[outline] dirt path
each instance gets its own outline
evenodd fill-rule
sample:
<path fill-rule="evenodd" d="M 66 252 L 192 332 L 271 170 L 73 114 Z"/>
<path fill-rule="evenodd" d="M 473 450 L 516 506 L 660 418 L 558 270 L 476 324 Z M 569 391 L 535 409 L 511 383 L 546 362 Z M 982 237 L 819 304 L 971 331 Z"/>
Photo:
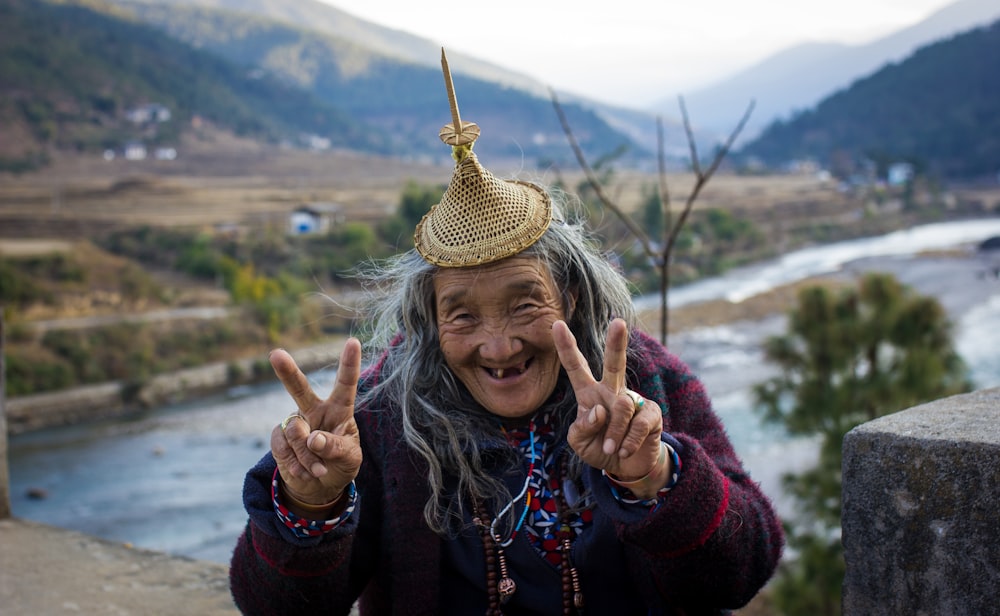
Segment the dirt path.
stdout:
<path fill-rule="evenodd" d="M 44 615 L 68 613 L 101 616 L 159 616 L 187 614 L 214 616 L 238 614 L 228 589 L 228 566 L 174 556 L 99 539 L 79 533 L 14 518 L 0 521 L 0 612 L 7 614 Z"/>
<path fill-rule="evenodd" d="M 63 330 L 82 329 L 113 325 L 125 322 L 134 323 L 144 323 L 161 322 L 175 320 L 206 320 L 224 318 L 230 314 L 230 310 L 223 307 L 206 306 L 208 307 L 196 307 L 178 308 L 130 314 L 98 315 L 83 317 L 43 320 L 27 322 L 28 326 L 32 328 L 39 335 L 51 330 Z"/>

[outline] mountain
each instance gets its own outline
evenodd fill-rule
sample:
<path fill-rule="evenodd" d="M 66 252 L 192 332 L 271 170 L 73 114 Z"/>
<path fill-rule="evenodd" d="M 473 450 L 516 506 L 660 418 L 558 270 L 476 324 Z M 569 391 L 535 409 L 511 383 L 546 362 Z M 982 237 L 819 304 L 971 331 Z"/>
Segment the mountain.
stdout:
<path fill-rule="evenodd" d="M 0 49 L 0 170 L 21 171 L 43 166 L 51 152 L 120 150 L 130 141 L 141 140 L 148 146 L 170 146 L 199 122 L 207 122 L 242 136 L 294 145 L 307 144 L 400 156 L 447 159 L 448 151 L 436 137 L 437 129 L 451 120 L 439 65 L 428 67 L 378 53 L 347 40 L 244 13 L 190 6 L 114 3 L 109 0 L 0 0 L 0 23 L 5 24 Z M 516 88 L 462 75 L 454 76 L 464 119 L 479 122 L 486 137 L 476 144 L 478 153 L 529 166 L 546 161 L 569 161 L 573 158 L 549 100 Z M 642 150 L 590 110 L 572 103 L 563 105 L 586 152 L 593 157 L 629 144 L 634 156 Z M 162 121 L 136 120 L 135 110 L 163 109 Z M 298 1 L 271 3 L 294 8 Z M 434 48 L 432 56 L 439 63 L 440 48 Z"/>
<path fill-rule="evenodd" d="M 187 7 L 222 10 L 252 15 L 300 29 L 327 35 L 346 43 L 380 56 L 438 70 L 441 44 L 400 30 L 385 27 L 356 17 L 332 5 L 316 0 L 113 0 L 122 4 L 149 4 L 172 8 Z M 548 91 L 545 85 L 525 75 L 458 52 L 448 52 L 449 64 L 453 72 L 504 86 L 524 90 L 536 96 L 547 97 Z"/>
<path fill-rule="evenodd" d="M 0 1 L 0 22 L 5 26 L 0 48 L 0 169 L 19 172 L 43 165 L 51 152 L 122 150 L 128 141 L 142 140 L 147 146 L 176 146 L 179 136 L 193 125 L 209 123 L 238 135 L 266 141 L 295 141 L 304 133 L 322 135 L 332 146 L 368 152 L 387 152 L 388 134 L 366 128 L 345 113 L 305 91 L 176 41 L 154 28 L 130 21 L 101 2 L 90 3 L 105 14 L 83 6 L 21 0 Z"/>
<path fill-rule="evenodd" d="M 992 24 L 922 47 L 902 62 L 889 65 L 820 102 L 814 109 L 801 113 L 789 120 L 774 122 L 756 139 L 741 149 L 737 155 L 744 159 L 754 157 L 772 166 L 796 159 L 813 159 L 843 177 L 864 160 L 871 160 L 883 168 L 896 161 L 909 161 L 916 169 L 950 179 L 993 177 L 1000 171 L 1000 51 L 1000 20 Z"/>
<path fill-rule="evenodd" d="M 111 0 L 127 6 L 139 4 L 167 7 L 195 7 L 245 13 L 301 29 L 328 35 L 342 44 L 351 44 L 356 54 L 368 53 L 440 71 L 439 57 L 440 43 L 361 19 L 330 4 L 313 0 Z M 560 103 L 592 112 L 596 118 L 627 137 L 638 148 L 631 162 L 655 164 L 647 153 L 656 150 L 656 116 L 660 114 L 666 127 L 665 148 L 669 159 L 685 159 L 688 155 L 688 144 L 679 120 L 675 101 L 670 101 L 666 113 L 658 114 L 645 110 L 624 108 L 600 102 L 568 92 L 559 91 Z M 549 86 L 529 76 L 463 53 L 448 51 L 449 65 L 454 75 L 461 75 L 497 84 L 506 89 L 520 90 L 534 97 L 550 100 Z M 716 135 L 698 130 L 695 135 L 699 142 L 709 146 L 717 141 Z M 544 137 L 549 143 L 566 141 L 561 133 Z M 739 118 L 729 118 L 725 128 L 728 134 Z M 591 131 L 590 127 L 578 127 L 574 122 L 573 127 L 585 135 Z M 601 151 L 594 147 L 598 155 L 605 154 L 614 148 L 606 148 Z M 466 107 L 464 94 L 459 92 L 461 106 Z M 164 24 L 164 18 L 159 16 L 156 23 Z M 140 14 L 149 16 L 150 12 L 139 10 Z M 745 105 L 737 111 L 742 114 Z"/>
<path fill-rule="evenodd" d="M 870 74 L 887 63 L 900 61 L 921 46 L 991 22 L 1000 16 L 1000 4 L 995 0 L 960 0 L 943 8 L 917 24 L 867 44 L 852 46 L 835 43 L 807 43 L 784 50 L 734 75 L 684 97 L 694 118 L 702 129 L 727 132 L 738 118 L 750 99 L 754 99 L 757 105 L 743 139 L 744 143 L 775 119 L 787 119 L 792 113 L 812 107 L 824 97 L 850 85 L 854 80 Z M 671 109 L 675 102 L 670 98 L 655 104 L 655 109 Z"/>
<path fill-rule="evenodd" d="M 436 137 L 438 129 L 451 120 L 440 65 L 440 47 L 415 37 L 362 22 L 326 4 L 305 0 L 227 0 L 135 2 L 115 0 L 121 9 L 187 43 L 236 63 L 293 84 L 354 117 L 389 134 L 391 151 L 397 155 L 447 158 L 449 152 Z M 530 165 L 549 160 L 570 162 L 572 155 L 547 93 L 542 97 L 522 88 L 452 71 L 463 120 L 479 123 L 484 136 L 477 142 L 476 151 L 485 157 Z M 634 157 L 643 152 L 631 139 L 581 103 L 571 102 L 562 105 L 585 151 L 595 157 L 628 144 Z M 418 49 L 427 53 L 420 63 L 401 57 L 406 49 Z M 392 48 L 392 55 L 358 42 L 367 32 L 380 48 Z M 349 39 L 331 32 L 353 31 Z M 310 29 L 298 24 L 310 22 Z"/>

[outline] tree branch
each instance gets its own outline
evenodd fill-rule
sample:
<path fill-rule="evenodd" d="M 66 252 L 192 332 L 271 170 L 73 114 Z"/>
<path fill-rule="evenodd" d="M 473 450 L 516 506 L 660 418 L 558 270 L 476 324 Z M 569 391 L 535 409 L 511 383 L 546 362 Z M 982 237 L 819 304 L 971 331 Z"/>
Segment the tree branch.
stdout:
<path fill-rule="evenodd" d="M 659 251 L 655 251 L 650 240 L 637 224 L 618 207 L 605 193 L 600 181 L 587 161 L 574 135 L 554 90 L 550 87 L 550 96 L 561 125 L 577 160 L 589 184 L 603 205 L 616 214 L 641 245 L 647 257 L 655 261 L 660 269 L 661 327 L 661 343 L 666 346 L 669 322 L 667 301 L 670 282 L 669 267 L 674 246 L 700 192 L 718 168 L 749 119 L 755 105 L 752 99 L 743 116 L 722 147 L 717 150 L 711 164 L 706 171 L 702 170 L 693 131 L 683 97 L 678 97 L 691 157 L 691 164 L 695 177 L 695 183 L 675 224 L 671 224 L 670 199 L 667 185 L 664 141 L 662 119 L 657 115 L 658 181 L 659 205 L 663 213 L 663 243 Z"/>
<path fill-rule="evenodd" d="M 675 227 L 673 227 L 664 252 L 668 257 L 679 234 L 700 192 L 710 179 L 730 150 L 735 140 L 746 125 L 755 106 L 755 101 L 751 100 L 742 117 L 723 145 L 716 153 L 707 171 L 702 172 L 696 157 L 696 148 L 694 141 L 693 133 L 682 97 L 679 98 L 685 129 L 689 142 L 692 155 L 692 164 L 695 171 L 696 179 L 695 184 L 687 198 L 684 208 Z"/>
<path fill-rule="evenodd" d="M 550 88 L 550 95 L 558 117 L 576 158 L 588 181 L 597 196 L 604 205 L 618 216 L 632 234 L 638 239 L 646 254 L 652 258 L 660 256 L 653 250 L 649 239 L 637 224 L 617 206 L 617 204 L 607 197 L 600 182 L 585 157 L 573 133 L 554 89 Z"/>

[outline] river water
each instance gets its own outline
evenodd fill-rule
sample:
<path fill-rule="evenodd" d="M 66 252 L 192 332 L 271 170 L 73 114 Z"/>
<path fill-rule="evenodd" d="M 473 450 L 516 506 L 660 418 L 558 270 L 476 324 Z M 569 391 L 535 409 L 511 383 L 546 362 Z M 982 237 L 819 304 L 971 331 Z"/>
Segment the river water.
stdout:
<path fill-rule="evenodd" d="M 225 563 L 245 523 L 240 491 L 245 471 L 265 453 L 271 428 L 290 411 L 290 401 L 280 385 L 268 384 L 237 390 L 195 403 L 160 408 L 126 419 L 48 430 L 12 437 L 9 444 L 12 506 L 15 516 L 152 549 Z M 883 236 L 796 251 L 772 262 L 732 271 L 723 276 L 671 290 L 671 307 L 720 297 L 737 301 L 771 288 L 813 275 L 845 276 L 872 270 L 889 271 L 921 293 L 938 297 L 953 317 L 956 343 L 978 388 L 1000 387 L 1000 280 L 986 274 L 982 261 L 970 251 L 969 258 L 912 258 L 921 251 L 972 245 L 1000 233 L 1000 218 L 935 224 Z M 763 320 L 702 329 L 673 336 L 669 345 L 704 381 L 736 447 L 752 475 L 785 513 L 790 506 L 780 492 L 780 473 L 809 463 L 815 453 L 813 441 L 788 438 L 778 427 L 763 425 L 751 408 L 750 387 L 775 373 L 763 360 L 760 343 L 766 336 L 784 332 L 785 317 L 776 316 Z M 323 371 L 310 375 L 319 391 L 327 391 L 333 382 L 333 372 Z"/>

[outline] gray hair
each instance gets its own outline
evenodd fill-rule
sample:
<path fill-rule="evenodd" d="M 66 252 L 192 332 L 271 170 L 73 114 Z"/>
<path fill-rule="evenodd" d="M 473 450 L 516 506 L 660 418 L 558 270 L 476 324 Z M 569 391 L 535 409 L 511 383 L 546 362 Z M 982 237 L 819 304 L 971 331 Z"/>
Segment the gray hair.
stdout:
<path fill-rule="evenodd" d="M 439 346 L 433 281 L 439 268 L 425 261 L 414 249 L 380 263 L 369 263 L 360 274 L 367 290 L 366 315 L 370 317 L 366 356 L 373 357 L 386 353 L 378 384 L 362 392 L 357 404 L 377 410 L 388 405 L 401 413 L 405 443 L 427 463 L 431 495 L 423 511 L 428 525 L 438 533 L 448 534 L 460 527 L 465 499 L 486 504 L 495 512 L 510 500 L 510 493 L 502 481 L 485 471 L 484 445 L 503 441 L 496 417 L 481 407 L 449 369 Z M 631 332 L 637 320 L 627 282 L 599 251 L 579 219 L 567 221 L 564 203 L 554 202 L 554 221 L 540 239 L 518 256 L 535 256 L 550 272 L 562 295 L 563 306 L 572 306 L 571 293 L 576 293 L 575 308 L 566 320 L 594 374 L 601 378 L 607 326 L 614 317 L 625 319 Z M 568 386 L 569 394 L 550 408 L 563 435 L 576 415 L 576 400 Z M 516 450 L 502 448 L 510 458 L 499 463 L 520 468 L 520 455 Z M 576 478 L 580 473 L 580 461 L 573 455 L 569 474 Z M 445 484 L 445 477 L 457 479 L 457 485 Z M 563 384 L 569 383 L 564 374 L 559 378 Z"/>

